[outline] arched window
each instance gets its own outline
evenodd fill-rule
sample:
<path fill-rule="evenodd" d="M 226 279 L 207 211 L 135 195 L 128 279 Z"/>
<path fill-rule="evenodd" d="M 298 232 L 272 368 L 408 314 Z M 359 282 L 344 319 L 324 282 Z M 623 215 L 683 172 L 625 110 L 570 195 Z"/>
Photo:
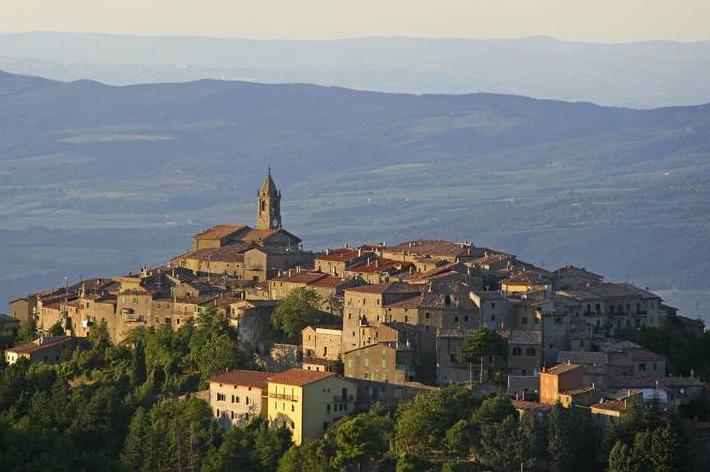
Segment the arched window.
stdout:
<path fill-rule="evenodd" d="M 512 355 L 515 356 L 522 356 L 522 349 L 519 347 L 514 347 L 512 351 Z"/>
<path fill-rule="evenodd" d="M 526 356 L 533 357 L 536 355 L 536 351 L 535 348 L 531 347 L 528 347 L 526 350 Z"/>

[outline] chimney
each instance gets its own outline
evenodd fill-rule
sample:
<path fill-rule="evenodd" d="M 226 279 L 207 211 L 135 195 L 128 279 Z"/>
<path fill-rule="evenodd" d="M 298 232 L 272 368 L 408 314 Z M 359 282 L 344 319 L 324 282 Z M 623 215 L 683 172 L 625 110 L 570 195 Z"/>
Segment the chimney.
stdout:
<path fill-rule="evenodd" d="M 358 248 L 358 257 L 361 257 L 362 255 L 362 248 Z"/>
<path fill-rule="evenodd" d="M 330 249 L 328 248 L 326 248 L 325 253 L 327 255 L 331 254 L 330 253 Z"/>

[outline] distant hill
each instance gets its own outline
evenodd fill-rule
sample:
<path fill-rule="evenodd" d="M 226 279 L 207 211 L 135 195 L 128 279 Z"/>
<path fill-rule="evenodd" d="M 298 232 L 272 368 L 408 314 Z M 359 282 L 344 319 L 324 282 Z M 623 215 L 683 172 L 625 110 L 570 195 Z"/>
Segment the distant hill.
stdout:
<path fill-rule="evenodd" d="M 0 83 L 0 300 L 34 289 L 61 284 L 62 280 L 134 270 L 144 263 L 158 263 L 187 248 L 190 234 L 215 222 L 253 222 L 256 190 L 269 164 L 284 195 L 282 205 L 286 227 L 303 238 L 307 247 L 318 249 L 347 242 L 392 241 L 424 236 L 465 240 L 513 252 L 526 260 L 552 268 L 570 261 L 610 277 L 656 288 L 709 288 L 710 271 L 710 105 L 644 111 L 492 94 L 446 95 L 387 94 L 309 85 L 274 85 L 206 80 L 196 82 L 115 87 L 89 81 L 66 83 L 2 73 Z"/>
<path fill-rule="evenodd" d="M 367 38 L 319 41 L 254 40 L 194 37 L 160 37 L 67 33 L 0 34 L 0 68 L 17 73 L 38 75 L 60 80 L 92 79 L 116 85 L 156 82 L 177 82 L 209 78 L 274 83 L 310 83 L 398 93 L 457 93 L 488 92 L 639 108 L 710 103 L 710 88 L 706 85 L 710 72 L 710 42 L 680 43 L 665 41 L 613 44 L 567 42 L 545 37 L 501 40 L 401 38 Z"/>

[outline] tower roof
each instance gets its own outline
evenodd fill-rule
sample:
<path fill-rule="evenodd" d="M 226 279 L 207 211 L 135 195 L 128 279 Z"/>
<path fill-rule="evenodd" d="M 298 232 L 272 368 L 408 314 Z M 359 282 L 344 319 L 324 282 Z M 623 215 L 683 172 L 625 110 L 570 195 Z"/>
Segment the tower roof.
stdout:
<path fill-rule="evenodd" d="M 264 194 L 265 193 L 275 193 L 278 191 L 276 185 L 271 176 L 270 169 L 269 169 L 266 177 L 260 188 L 260 193 Z"/>

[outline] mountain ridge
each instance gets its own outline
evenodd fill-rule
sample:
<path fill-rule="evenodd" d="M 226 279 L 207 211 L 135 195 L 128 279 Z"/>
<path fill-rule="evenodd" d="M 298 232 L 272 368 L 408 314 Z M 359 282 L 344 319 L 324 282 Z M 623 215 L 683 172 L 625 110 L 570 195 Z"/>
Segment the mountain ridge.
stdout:
<path fill-rule="evenodd" d="M 0 35 L 0 68 L 64 80 L 87 78 L 113 84 L 184 81 L 202 78 L 241 79 L 254 82 L 285 83 L 301 82 L 387 92 L 446 93 L 488 92 L 642 108 L 673 105 L 687 105 L 710 101 L 710 92 L 701 77 L 710 75 L 710 41 L 689 43 L 672 42 L 600 43 L 571 42 L 547 38 L 488 40 L 445 38 L 365 38 L 326 40 L 245 40 L 229 38 L 109 35 L 82 33 L 21 33 Z"/>
<path fill-rule="evenodd" d="M 282 206 L 286 226 L 314 250 L 349 242 L 395 241 L 424 237 L 465 240 L 515 253 L 524 259 L 553 269 L 567 262 L 585 266 L 614 280 L 629 280 L 656 288 L 706 288 L 710 268 L 710 206 L 710 105 L 639 110 L 496 94 L 439 95 L 391 94 L 305 84 L 275 84 L 205 80 L 195 82 L 117 86 L 84 81 L 67 84 L 0 73 L 0 221 L 0 256 L 7 271 L 0 278 L 0 298 L 9 298 L 54 284 L 65 276 L 111 275 L 162 262 L 186 248 L 191 234 L 217 222 L 252 222 L 255 190 L 269 164 L 284 195 Z"/>

